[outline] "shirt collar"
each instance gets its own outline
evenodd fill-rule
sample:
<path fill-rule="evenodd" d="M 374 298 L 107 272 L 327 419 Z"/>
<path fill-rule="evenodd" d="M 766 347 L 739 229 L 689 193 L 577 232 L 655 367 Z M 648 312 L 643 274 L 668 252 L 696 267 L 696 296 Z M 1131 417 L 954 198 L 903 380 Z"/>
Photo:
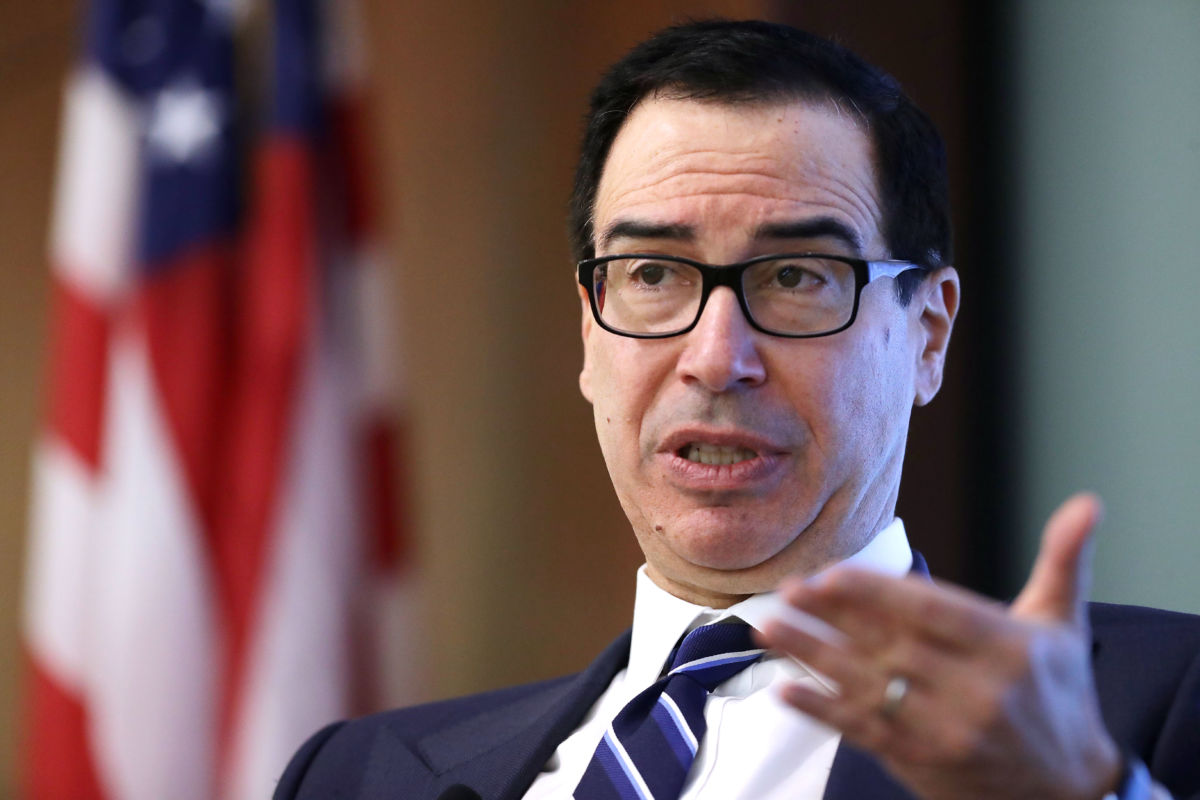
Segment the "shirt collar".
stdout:
<path fill-rule="evenodd" d="M 756 595 L 725 609 L 715 609 L 690 603 L 671 594 L 657 585 L 647 576 L 644 564 L 638 571 L 631 646 L 627 677 L 635 685 L 648 685 L 657 679 L 674 646 L 683 635 L 694 628 L 730 617 L 737 617 L 758 628 L 774 615 L 777 602 L 774 591 Z M 861 549 L 840 563 L 899 576 L 911 570 L 913 558 L 902 520 L 897 517 Z"/>

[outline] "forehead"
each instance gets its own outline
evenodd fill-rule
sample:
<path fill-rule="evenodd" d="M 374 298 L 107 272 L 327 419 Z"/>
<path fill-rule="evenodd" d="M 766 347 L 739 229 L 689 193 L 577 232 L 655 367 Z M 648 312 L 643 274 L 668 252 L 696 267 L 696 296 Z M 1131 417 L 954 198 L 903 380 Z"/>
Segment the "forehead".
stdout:
<path fill-rule="evenodd" d="M 598 250 L 605 250 L 614 227 L 628 229 L 628 221 L 660 226 L 673 225 L 688 229 L 698 239 L 719 235 L 727 245 L 733 237 L 753 238 L 757 230 L 820 218 L 831 219 L 856 234 L 859 250 L 877 248 L 880 225 L 878 191 L 870 138 L 857 118 L 826 102 L 789 101 L 784 103 L 730 105 L 701 101 L 654 98 L 638 104 L 615 139 L 599 183 L 595 208 L 595 227 Z"/>

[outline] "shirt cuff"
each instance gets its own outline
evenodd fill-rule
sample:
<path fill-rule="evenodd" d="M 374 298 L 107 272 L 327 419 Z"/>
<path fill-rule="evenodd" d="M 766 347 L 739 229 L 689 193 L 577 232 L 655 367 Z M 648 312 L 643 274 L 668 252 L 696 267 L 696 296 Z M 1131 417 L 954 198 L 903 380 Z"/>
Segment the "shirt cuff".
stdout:
<path fill-rule="evenodd" d="M 1102 800 L 1172 800 L 1171 794 L 1163 787 L 1152 779 L 1146 766 L 1140 759 L 1130 757 L 1126 760 L 1124 773 L 1116 792 L 1109 792 Z"/>

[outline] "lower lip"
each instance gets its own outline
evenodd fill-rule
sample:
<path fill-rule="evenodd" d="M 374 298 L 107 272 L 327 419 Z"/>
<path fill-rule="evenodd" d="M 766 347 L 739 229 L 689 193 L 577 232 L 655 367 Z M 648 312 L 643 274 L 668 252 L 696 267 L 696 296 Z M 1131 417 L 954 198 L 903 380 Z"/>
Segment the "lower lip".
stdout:
<path fill-rule="evenodd" d="M 771 480 L 782 469 L 784 459 L 779 455 L 760 455 L 745 461 L 726 465 L 706 464 L 692 461 L 672 452 L 658 454 L 658 458 L 672 482 L 681 488 L 699 491 L 733 491 L 754 489 Z"/>

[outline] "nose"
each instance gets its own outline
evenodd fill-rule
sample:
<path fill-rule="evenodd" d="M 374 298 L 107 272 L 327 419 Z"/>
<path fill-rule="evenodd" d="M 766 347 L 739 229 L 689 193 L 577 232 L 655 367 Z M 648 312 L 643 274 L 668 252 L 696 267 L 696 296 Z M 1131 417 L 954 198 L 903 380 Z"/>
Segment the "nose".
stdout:
<path fill-rule="evenodd" d="M 726 392 L 738 387 L 754 387 L 765 381 L 765 368 L 758 351 L 759 334 L 751 327 L 732 290 L 726 287 L 717 287 L 711 294 L 696 327 L 684 336 L 684 349 L 677 363 L 677 373 L 686 382 L 695 382 L 713 392 Z"/>

